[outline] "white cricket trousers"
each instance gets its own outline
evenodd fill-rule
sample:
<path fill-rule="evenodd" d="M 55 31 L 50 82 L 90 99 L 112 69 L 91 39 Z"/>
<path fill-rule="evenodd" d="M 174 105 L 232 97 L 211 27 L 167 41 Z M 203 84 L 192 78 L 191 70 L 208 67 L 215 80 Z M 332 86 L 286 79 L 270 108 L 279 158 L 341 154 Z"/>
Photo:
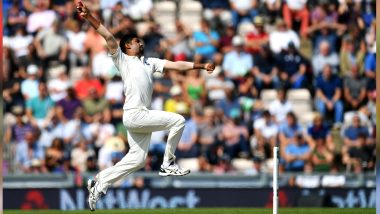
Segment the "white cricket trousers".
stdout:
<path fill-rule="evenodd" d="M 127 129 L 128 135 L 129 152 L 117 163 L 113 166 L 103 170 L 97 174 L 96 179 L 99 183 L 99 190 L 106 193 L 108 187 L 118 180 L 138 170 L 143 167 L 148 153 L 152 132 L 166 130 L 170 130 L 167 141 L 164 157 L 164 162 L 169 162 L 169 160 L 175 159 L 175 150 L 180 139 L 185 125 L 185 121 L 184 117 L 178 114 L 169 112 L 154 110 L 149 110 L 144 107 L 140 108 L 132 109 L 124 111 L 123 122 Z"/>

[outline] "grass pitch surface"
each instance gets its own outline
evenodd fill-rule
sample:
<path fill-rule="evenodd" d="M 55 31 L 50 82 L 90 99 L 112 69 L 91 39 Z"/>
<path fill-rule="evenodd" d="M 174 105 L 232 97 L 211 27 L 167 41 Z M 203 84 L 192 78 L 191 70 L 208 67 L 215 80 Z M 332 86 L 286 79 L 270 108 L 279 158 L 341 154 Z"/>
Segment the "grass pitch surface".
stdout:
<path fill-rule="evenodd" d="M 21 211 L 19 210 L 4 210 L 4 214 L 91 214 L 156 214 L 272 214 L 272 209 L 268 208 L 196 208 L 192 209 L 180 208 L 174 209 L 131 209 L 109 210 L 98 210 L 94 212 L 88 210 L 74 211 L 46 210 Z M 278 213 L 281 214 L 375 214 L 375 208 L 365 209 L 357 208 L 351 209 L 329 208 L 280 208 Z"/>

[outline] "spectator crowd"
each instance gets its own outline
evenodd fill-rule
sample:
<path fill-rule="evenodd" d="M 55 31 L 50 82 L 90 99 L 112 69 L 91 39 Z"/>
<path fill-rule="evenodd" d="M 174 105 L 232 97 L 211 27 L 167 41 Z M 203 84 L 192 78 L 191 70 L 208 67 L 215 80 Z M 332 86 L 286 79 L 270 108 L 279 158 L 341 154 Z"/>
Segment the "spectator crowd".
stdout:
<path fill-rule="evenodd" d="M 126 33 L 135 32 L 143 39 L 146 56 L 163 58 L 174 61 L 181 60 L 200 62 L 213 61 L 216 65 L 215 73 L 209 75 L 202 70 L 193 70 L 186 73 L 168 70 L 163 75 L 155 74 L 152 109 L 181 113 L 186 119 L 186 126 L 176 152 L 178 162 L 200 172 L 226 173 L 240 171 L 251 173 L 269 172 L 272 162 L 272 146 L 280 145 L 280 172 L 340 172 L 345 171 L 357 173 L 374 170 L 375 160 L 375 93 L 376 47 L 375 1 L 367 0 L 226 0 L 202 1 L 182 0 L 169 2 L 178 8 L 183 4 L 201 5 L 199 23 L 186 24 L 178 18 L 182 11 L 176 9 L 172 30 L 158 23 L 157 7 L 168 2 L 147 0 L 89 0 L 84 2 L 91 10 L 119 40 Z M 113 165 L 128 152 L 127 132 L 122 122 L 124 97 L 122 81 L 108 54 L 104 39 L 76 14 L 75 1 L 61 0 L 3 0 L 3 80 L 4 142 L 10 149 L 2 171 L 6 173 L 39 173 L 94 172 Z M 152 136 L 149 158 L 143 171 L 157 171 L 161 165 L 167 132 L 155 132 Z M 289 98 L 290 92 L 307 91 L 313 116 L 306 121 L 300 118 L 304 112 Z M 275 94 L 271 99 L 267 97 L 269 90 Z"/>

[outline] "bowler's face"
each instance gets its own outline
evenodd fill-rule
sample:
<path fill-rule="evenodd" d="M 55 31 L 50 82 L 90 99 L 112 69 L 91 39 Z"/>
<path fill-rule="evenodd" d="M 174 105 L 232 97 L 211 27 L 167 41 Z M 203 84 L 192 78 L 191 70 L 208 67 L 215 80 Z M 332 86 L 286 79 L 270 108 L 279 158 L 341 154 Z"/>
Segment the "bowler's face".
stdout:
<path fill-rule="evenodd" d="M 133 38 L 130 43 L 131 50 L 134 52 L 139 53 L 143 53 L 144 51 L 144 46 L 141 41 L 141 40 L 137 38 Z"/>

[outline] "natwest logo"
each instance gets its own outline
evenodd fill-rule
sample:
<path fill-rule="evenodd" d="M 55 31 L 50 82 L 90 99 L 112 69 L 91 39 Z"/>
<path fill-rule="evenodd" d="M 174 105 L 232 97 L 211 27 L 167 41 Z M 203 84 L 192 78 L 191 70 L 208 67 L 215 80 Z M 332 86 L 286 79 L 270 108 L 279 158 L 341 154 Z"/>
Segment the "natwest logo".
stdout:
<path fill-rule="evenodd" d="M 24 210 L 39 209 L 47 209 L 49 208 L 45 201 L 45 199 L 41 191 L 35 190 L 31 190 L 27 192 L 23 203 L 22 203 L 20 208 Z"/>
<path fill-rule="evenodd" d="M 194 208 L 200 202 L 200 198 L 196 194 L 194 190 L 189 190 L 183 195 L 174 195 L 169 197 L 165 197 L 161 195 L 151 195 L 151 190 L 144 190 L 140 192 L 136 190 L 130 190 L 127 195 L 126 192 L 127 191 L 119 189 L 120 190 L 109 190 L 106 195 L 96 204 L 99 209 L 129 208 L 172 208 L 179 207 Z M 83 190 L 77 190 L 75 197 L 72 197 L 67 190 L 63 189 L 60 192 L 60 210 L 68 210 L 85 209 L 86 207 L 85 203 L 86 201 L 85 195 Z"/>
<path fill-rule="evenodd" d="M 279 191 L 278 192 L 278 205 L 281 207 L 289 207 L 288 197 L 285 191 L 281 190 Z M 271 192 L 268 197 L 268 200 L 265 206 L 265 207 L 269 208 L 273 206 L 273 192 Z"/>

